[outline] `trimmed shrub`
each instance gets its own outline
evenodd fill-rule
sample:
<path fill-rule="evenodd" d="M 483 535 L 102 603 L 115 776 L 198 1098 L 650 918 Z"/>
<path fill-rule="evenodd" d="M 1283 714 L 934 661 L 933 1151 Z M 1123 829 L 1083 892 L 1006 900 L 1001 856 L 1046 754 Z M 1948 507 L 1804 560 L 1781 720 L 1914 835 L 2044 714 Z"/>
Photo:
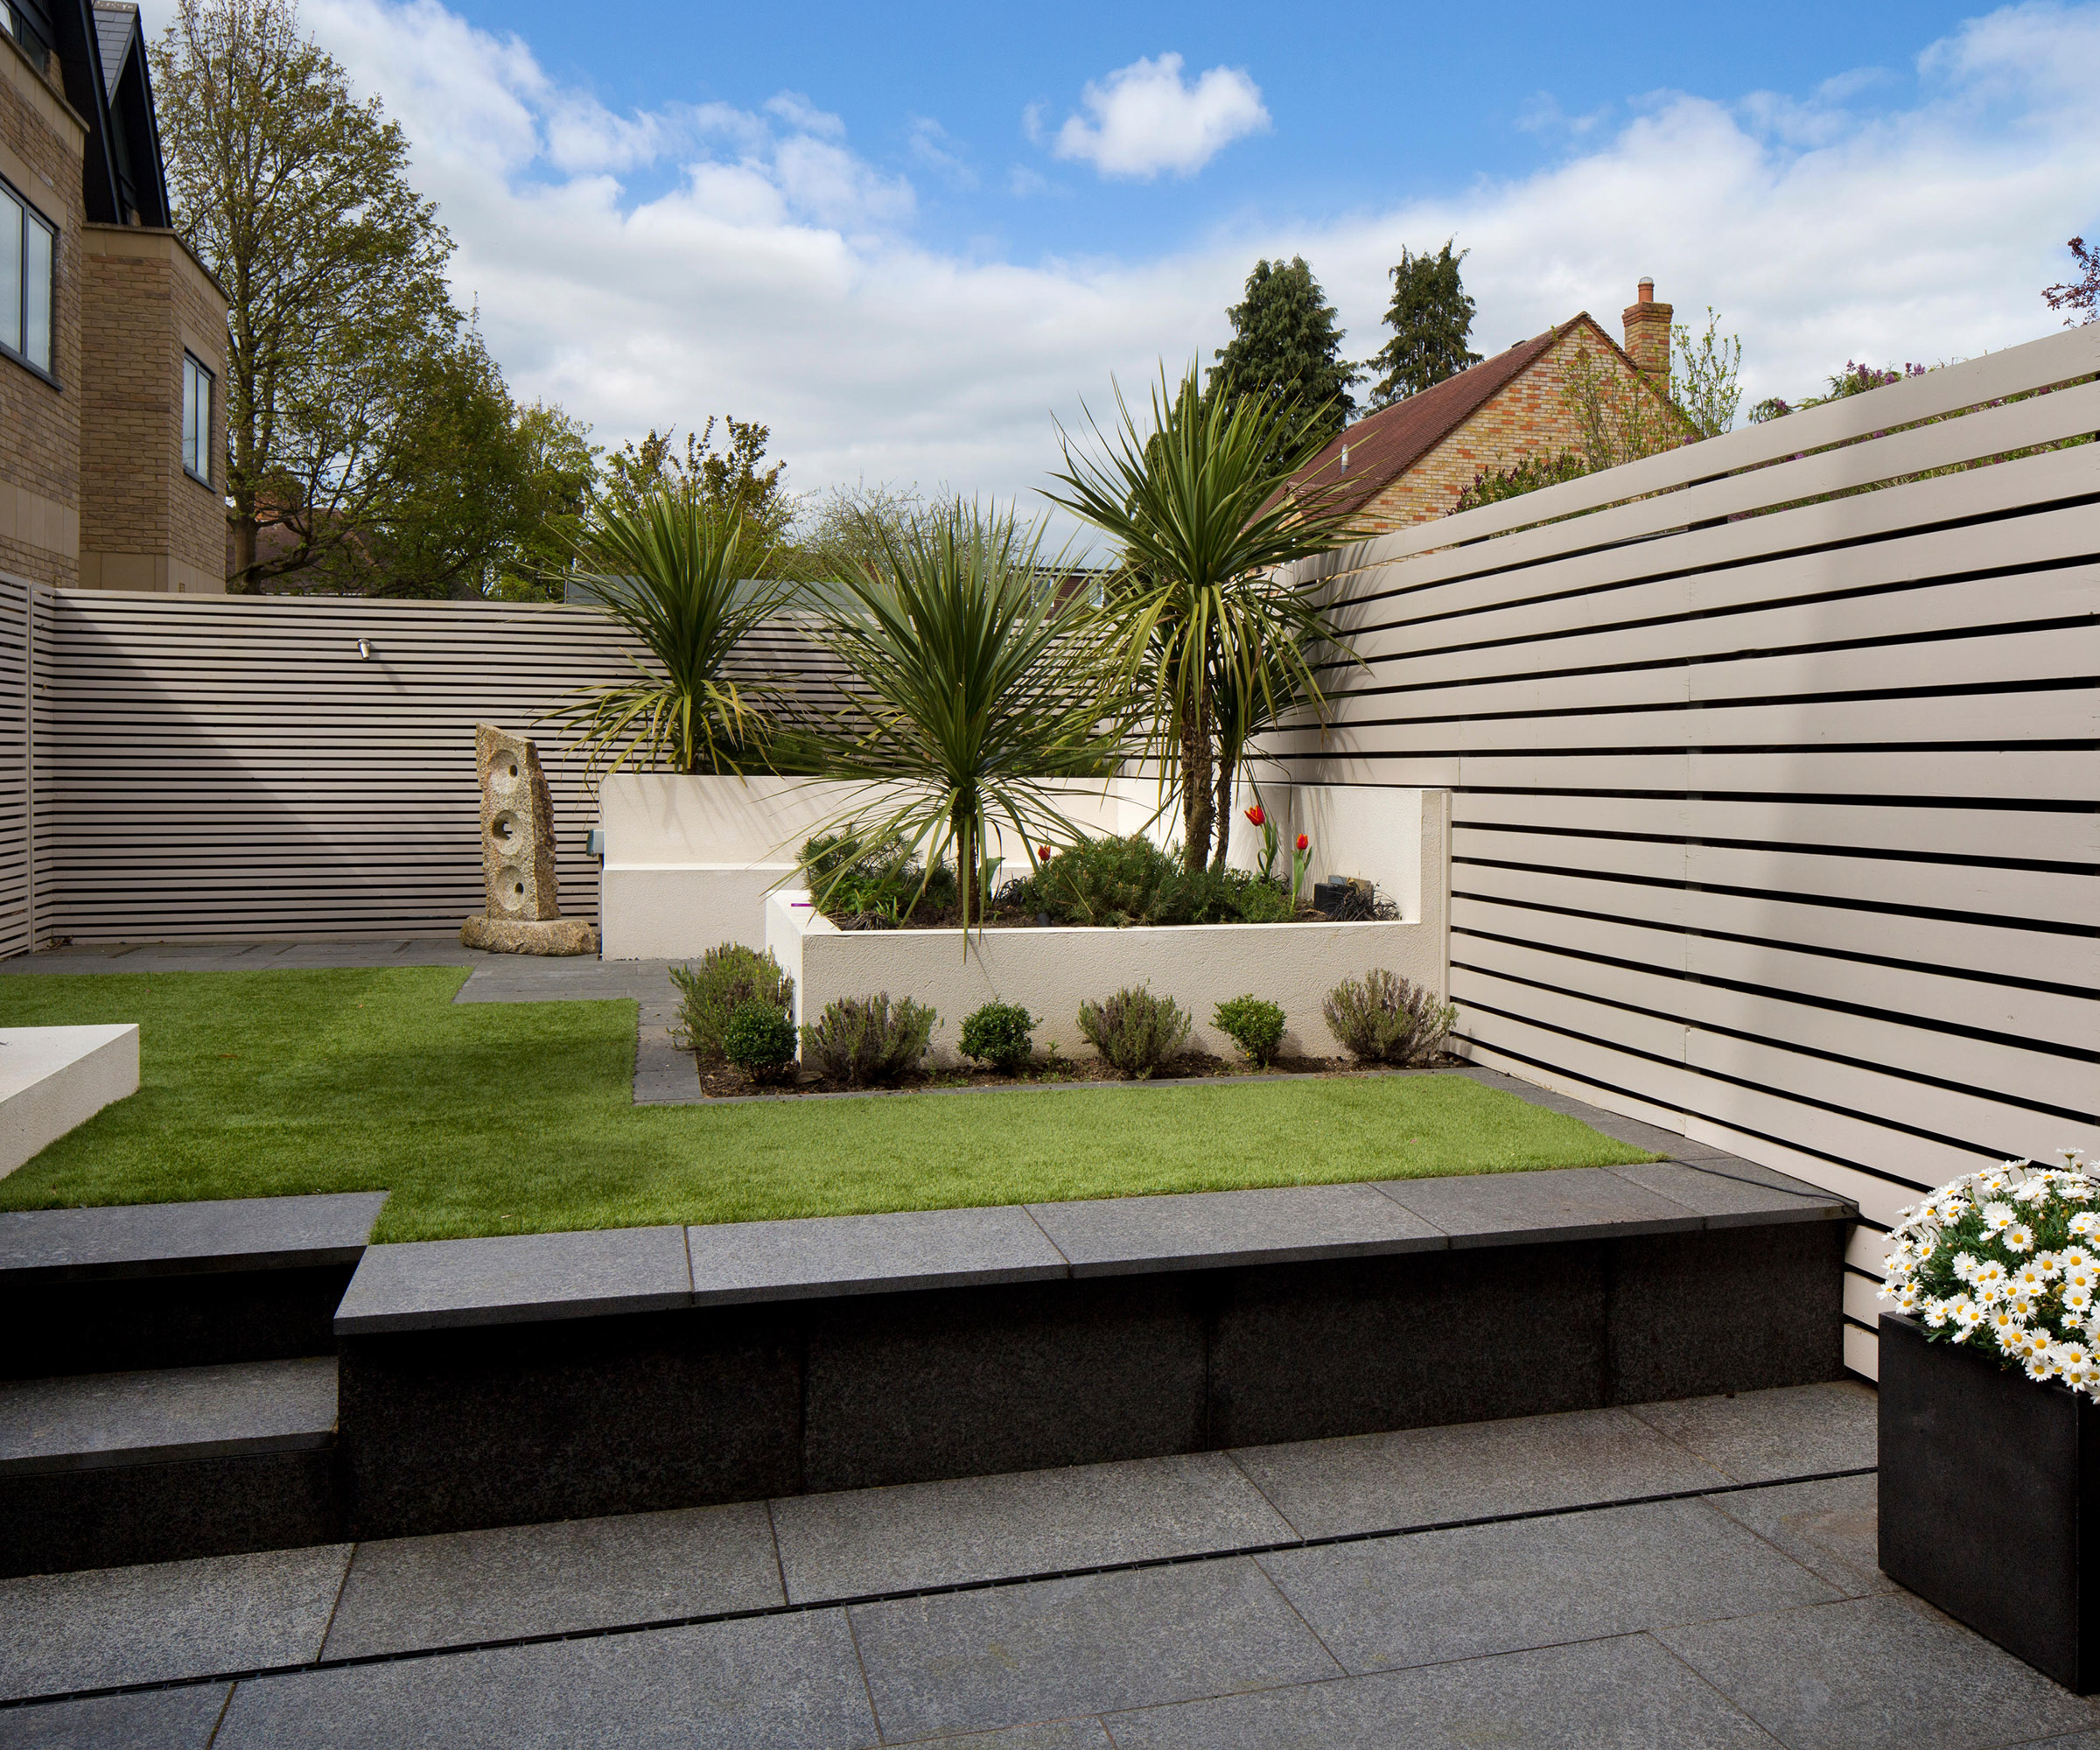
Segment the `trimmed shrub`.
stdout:
<path fill-rule="evenodd" d="M 1218 1004 L 1214 1010 L 1213 1026 L 1224 1033 L 1258 1067 L 1266 1068 L 1274 1060 L 1284 1029 L 1285 1015 L 1280 1005 L 1247 994 Z"/>
<path fill-rule="evenodd" d="M 855 825 L 843 832 L 811 837 L 803 844 L 798 859 L 803 878 L 826 918 L 844 928 L 896 928 L 922 907 L 937 914 L 956 904 L 956 888 L 954 870 L 945 864 L 935 867 L 928 878 L 923 864 L 900 836 L 871 840 Z"/>
<path fill-rule="evenodd" d="M 1331 991 L 1323 1004 L 1323 1015 L 1334 1038 L 1360 1062 L 1418 1066 L 1431 1062 L 1446 1040 L 1457 1017 L 1456 1005 L 1438 1003 L 1432 991 L 1384 969 L 1373 969 L 1362 979 L 1346 980 Z"/>
<path fill-rule="evenodd" d="M 1108 1063 L 1127 1079 L 1146 1079 L 1183 1048 L 1191 1030 L 1191 1019 L 1171 998 L 1155 998 L 1146 988 L 1124 989 L 1101 1004 L 1082 1003 L 1078 1013 L 1078 1028 Z"/>
<path fill-rule="evenodd" d="M 1011 1074 L 1026 1064 L 1032 1054 L 1031 1032 L 1038 1022 L 1023 1005 L 992 1002 L 984 1004 L 963 1021 L 959 1043 L 962 1054 Z"/>
<path fill-rule="evenodd" d="M 931 1032 L 939 1018 L 934 1011 L 907 998 L 893 1004 L 886 991 L 869 997 L 840 999 L 827 1005 L 816 1023 L 805 1024 L 801 1032 L 803 1065 L 851 1087 L 893 1082 L 919 1063 L 928 1049 Z"/>
<path fill-rule="evenodd" d="M 1046 914 L 1054 924 L 1102 926 L 1158 926 L 1289 920 L 1293 910 L 1282 884 L 1242 870 L 1188 869 L 1180 856 L 1162 850 L 1142 835 L 1086 840 L 1066 850 L 1027 878 L 1002 889 L 1001 900 L 1022 910 Z"/>
<path fill-rule="evenodd" d="M 722 1052 L 728 1060 L 748 1072 L 755 1081 L 766 1081 L 777 1076 L 795 1060 L 796 1029 L 790 1014 L 755 998 L 738 1005 L 722 1031 Z"/>
<path fill-rule="evenodd" d="M 675 1030 L 676 1042 L 709 1060 L 720 1060 L 724 1055 L 724 1031 L 732 1017 L 746 1003 L 758 1000 L 782 1015 L 792 1012 L 794 983 L 768 952 L 761 954 L 743 944 L 730 942 L 706 951 L 696 966 L 673 966 L 668 976 L 682 998 Z"/>

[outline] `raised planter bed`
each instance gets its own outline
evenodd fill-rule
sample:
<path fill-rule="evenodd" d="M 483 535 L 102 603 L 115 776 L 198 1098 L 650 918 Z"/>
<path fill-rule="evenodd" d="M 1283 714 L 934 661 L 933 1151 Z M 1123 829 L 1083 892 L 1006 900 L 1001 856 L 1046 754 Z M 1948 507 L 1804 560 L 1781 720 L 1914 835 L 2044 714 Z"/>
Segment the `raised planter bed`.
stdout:
<path fill-rule="evenodd" d="M 1172 1453 L 1807 1382 L 1842 1373 L 1840 1287 L 1850 1204 L 1744 1163 L 1701 1162 L 579 1235 L 373 1247 L 339 1312 L 342 1436 L 354 1536 L 384 1536 Z"/>
<path fill-rule="evenodd" d="M 1323 1054 L 1334 1047 L 1320 1018 L 1323 998 L 1340 981 L 1382 966 L 1447 997 L 1449 792 L 1392 790 L 1362 792 L 1360 812 L 1375 816 L 1377 836 L 1390 846 L 1404 846 L 1412 861 L 1378 868 L 1379 884 L 1401 906 L 1401 920 L 1114 928 L 1056 926 L 963 932 L 959 929 L 842 931 L 819 913 L 807 891 L 776 891 L 766 901 L 766 946 L 794 980 L 797 1024 L 812 1019 L 834 1000 L 885 991 L 931 1005 L 941 1018 L 933 1039 L 933 1061 L 952 1064 L 962 1021 L 980 1004 L 993 1000 L 1020 1004 L 1041 1019 L 1032 1036 L 1039 1052 L 1054 1040 L 1065 1056 L 1091 1055 L 1074 1023 L 1080 1004 L 1139 984 L 1178 1001 L 1195 1022 L 1190 1042 L 1196 1051 L 1228 1057 L 1235 1048 L 1210 1023 L 1214 1004 L 1249 992 L 1281 1004 L 1288 1018 L 1282 1049 L 1292 1057 Z"/>
<path fill-rule="evenodd" d="M 1929 1340 L 1914 1318 L 1886 1312 L 1880 1320 L 1879 1564 L 1886 1575 L 2078 1694 L 2100 1690 L 2100 1404 L 2059 1384 L 2038 1384 L 1983 1351 Z"/>

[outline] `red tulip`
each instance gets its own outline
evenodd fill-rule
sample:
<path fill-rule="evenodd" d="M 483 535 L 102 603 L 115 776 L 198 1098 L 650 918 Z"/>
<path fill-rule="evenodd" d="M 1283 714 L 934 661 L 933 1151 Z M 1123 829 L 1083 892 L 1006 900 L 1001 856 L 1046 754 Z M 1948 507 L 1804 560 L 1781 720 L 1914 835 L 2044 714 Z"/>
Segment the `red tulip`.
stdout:
<path fill-rule="evenodd" d="M 1256 805 L 1245 809 L 1245 816 L 1251 824 L 1257 828 L 1264 826 L 1266 822 L 1265 812 L 1261 806 Z"/>
<path fill-rule="evenodd" d="M 1300 833 L 1296 839 L 1296 849 L 1300 852 L 1306 851 L 1309 847 L 1309 838 L 1307 835 Z"/>
<path fill-rule="evenodd" d="M 1046 863 L 1051 859 L 1053 853 L 1049 846 L 1046 845 L 1039 848 L 1038 854 L 1039 858 Z"/>

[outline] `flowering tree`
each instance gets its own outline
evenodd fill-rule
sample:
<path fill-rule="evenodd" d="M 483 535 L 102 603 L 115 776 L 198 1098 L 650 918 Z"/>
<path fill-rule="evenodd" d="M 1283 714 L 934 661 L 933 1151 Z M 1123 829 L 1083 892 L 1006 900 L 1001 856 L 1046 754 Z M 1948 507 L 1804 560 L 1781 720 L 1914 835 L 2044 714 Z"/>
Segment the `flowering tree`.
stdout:
<path fill-rule="evenodd" d="M 2068 244 L 2077 265 L 2084 271 L 2082 278 L 2047 287 L 2041 294 L 2052 310 L 2084 312 L 2076 324 L 2068 315 L 2064 326 L 2077 326 L 2100 319 L 2100 246 L 2088 248 L 2082 237 L 2073 237 Z"/>

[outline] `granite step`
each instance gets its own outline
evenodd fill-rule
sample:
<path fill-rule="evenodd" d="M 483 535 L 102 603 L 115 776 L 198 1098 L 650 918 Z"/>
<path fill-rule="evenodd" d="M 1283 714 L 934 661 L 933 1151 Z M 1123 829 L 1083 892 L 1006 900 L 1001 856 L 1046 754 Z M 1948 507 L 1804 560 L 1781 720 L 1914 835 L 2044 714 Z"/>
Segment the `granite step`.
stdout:
<path fill-rule="evenodd" d="M 332 1319 L 388 1195 L 384 1191 L 0 1213 L 0 1324 L 10 1339 L 0 1350 L 0 1381 L 297 1358 L 333 1352 Z"/>
<path fill-rule="evenodd" d="M 0 1385 L 0 1574 L 43 1573 L 325 1543 L 339 1536 L 343 1516 L 337 1483 L 337 1362 L 332 1355 L 19 1381 Z"/>

